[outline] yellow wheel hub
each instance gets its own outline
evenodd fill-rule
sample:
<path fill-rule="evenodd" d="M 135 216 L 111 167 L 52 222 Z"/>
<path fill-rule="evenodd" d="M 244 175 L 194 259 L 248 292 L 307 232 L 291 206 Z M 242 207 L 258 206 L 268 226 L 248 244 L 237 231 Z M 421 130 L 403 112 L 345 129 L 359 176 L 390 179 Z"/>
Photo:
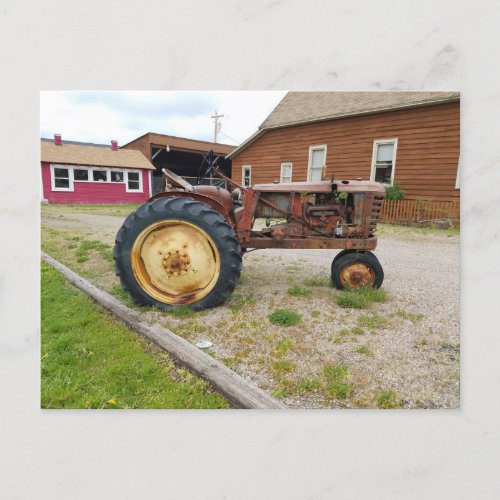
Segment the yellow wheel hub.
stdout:
<path fill-rule="evenodd" d="M 345 266 L 340 273 L 340 279 L 344 287 L 351 287 L 355 288 L 365 286 L 373 286 L 376 278 L 374 270 L 369 266 L 361 262 L 354 262 Z"/>
<path fill-rule="evenodd" d="M 189 304 L 199 301 L 211 291 L 217 282 L 220 272 L 220 258 L 218 250 L 211 237 L 203 230 L 197 226 L 188 222 L 180 220 L 167 220 L 155 223 L 149 226 L 142 231 L 135 241 L 131 253 L 131 264 L 134 275 L 141 287 L 153 298 L 163 303 L 170 304 Z"/>

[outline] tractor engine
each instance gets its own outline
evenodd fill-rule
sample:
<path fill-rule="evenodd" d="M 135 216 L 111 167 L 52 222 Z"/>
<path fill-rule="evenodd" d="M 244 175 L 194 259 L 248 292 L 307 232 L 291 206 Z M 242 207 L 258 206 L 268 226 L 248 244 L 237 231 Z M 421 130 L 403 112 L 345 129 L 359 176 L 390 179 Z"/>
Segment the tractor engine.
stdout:
<path fill-rule="evenodd" d="M 265 218 L 267 227 L 262 230 L 263 235 L 270 236 L 277 240 L 285 238 L 314 236 L 348 238 L 360 238 L 364 236 L 363 223 L 363 215 L 365 194 L 361 193 L 333 192 L 309 193 L 290 193 L 282 192 L 268 193 L 261 193 L 255 212 L 255 218 Z M 271 219 L 285 219 L 287 222 L 278 221 L 271 226 Z"/>

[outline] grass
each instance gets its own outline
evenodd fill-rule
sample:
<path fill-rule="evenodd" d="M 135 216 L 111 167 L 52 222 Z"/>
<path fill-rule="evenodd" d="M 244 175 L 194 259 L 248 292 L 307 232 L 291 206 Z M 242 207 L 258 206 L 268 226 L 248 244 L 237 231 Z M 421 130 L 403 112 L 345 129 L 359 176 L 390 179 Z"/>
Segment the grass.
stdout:
<path fill-rule="evenodd" d="M 383 327 L 387 325 L 387 320 L 379 315 L 374 314 L 370 315 L 360 315 L 357 321 L 358 327 L 371 329 L 375 329 Z"/>
<path fill-rule="evenodd" d="M 229 299 L 228 304 L 229 309 L 234 313 L 238 313 L 243 310 L 244 306 L 255 305 L 256 301 L 252 294 L 245 295 L 243 294 L 232 294 Z"/>
<path fill-rule="evenodd" d="M 316 318 L 320 317 L 321 316 L 321 312 L 318 310 L 312 310 L 310 313 L 311 317 Z"/>
<path fill-rule="evenodd" d="M 274 350 L 277 356 L 284 356 L 293 348 L 293 344 L 289 338 L 285 338 L 279 341 L 278 341 L 274 347 Z"/>
<path fill-rule="evenodd" d="M 460 235 L 460 227 L 456 226 L 446 229 L 426 228 L 422 228 L 385 224 L 377 224 L 377 236 L 393 236 L 397 237 L 414 236 L 438 235 L 450 237 Z"/>
<path fill-rule="evenodd" d="M 355 351 L 356 350 L 359 354 L 367 355 L 369 356 L 373 355 L 372 351 L 366 346 L 364 345 L 363 345 L 356 347 Z"/>
<path fill-rule="evenodd" d="M 42 262 L 41 274 L 41 407 L 49 408 L 227 408 L 227 402 L 218 395 L 213 393 L 206 382 L 177 367 L 165 353 L 157 351 L 128 328 L 108 315 L 87 296 L 69 285 L 59 273 Z"/>
<path fill-rule="evenodd" d="M 297 286 L 295 286 L 288 289 L 287 292 L 289 295 L 299 297 L 306 297 L 311 296 L 312 292 L 308 289 L 303 287 Z"/>
<path fill-rule="evenodd" d="M 42 209 L 41 207 L 42 214 L 54 214 L 77 213 L 85 213 L 99 215 L 109 215 L 126 217 L 141 205 L 137 204 L 121 203 L 123 204 L 67 204 L 63 205 L 53 204 L 42 204 Z"/>
<path fill-rule="evenodd" d="M 401 407 L 401 403 L 395 392 L 391 390 L 383 390 L 375 397 L 375 401 L 376 405 L 380 408 L 387 409 L 395 409 Z"/>
<path fill-rule="evenodd" d="M 304 281 L 305 286 L 316 287 L 331 287 L 331 280 L 326 278 L 322 278 L 314 277 L 308 279 Z"/>
<path fill-rule="evenodd" d="M 299 323 L 301 319 L 301 315 L 293 311 L 286 309 L 277 309 L 267 316 L 269 321 L 273 324 L 286 327 L 293 326 Z"/>
<path fill-rule="evenodd" d="M 294 370 L 296 365 L 292 361 L 286 360 L 278 360 L 273 363 L 273 369 L 277 375 L 281 375 L 281 374 L 290 372 Z"/>
<path fill-rule="evenodd" d="M 80 243 L 75 255 L 77 262 L 81 263 L 85 262 L 89 260 L 89 251 L 92 250 L 98 251 L 103 258 L 109 262 L 113 261 L 112 247 L 109 245 L 96 240 L 89 241 L 85 240 Z"/>
<path fill-rule="evenodd" d="M 423 314 L 417 313 L 411 313 L 407 311 L 399 309 L 395 312 L 395 316 L 408 320 L 415 324 L 416 323 L 420 321 L 425 317 Z"/>
<path fill-rule="evenodd" d="M 364 296 L 354 291 L 341 291 L 336 297 L 336 304 L 343 308 L 348 308 L 363 309 L 368 307 L 368 302 Z"/>
<path fill-rule="evenodd" d="M 352 386 L 348 381 L 350 374 L 348 368 L 342 364 L 332 364 L 324 367 L 323 374 L 326 381 L 326 391 L 328 395 L 337 399 L 347 399 L 352 393 Z"/>
<path fill-rule="evenodd" d="M 169 314 L 177 318 L 186 318 L 194 316 L 197 313 L 194 311 L 186 305 L 181 305 L 175 307 L 168 311 Z"/>

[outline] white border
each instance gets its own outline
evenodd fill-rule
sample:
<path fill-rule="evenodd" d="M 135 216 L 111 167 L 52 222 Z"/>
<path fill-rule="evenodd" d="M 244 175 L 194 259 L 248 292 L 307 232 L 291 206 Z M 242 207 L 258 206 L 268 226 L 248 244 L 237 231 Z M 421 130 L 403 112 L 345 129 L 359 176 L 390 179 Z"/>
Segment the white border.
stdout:
<path fill-rule="evenodd" d="M 308 164 L 307 177 L 307 181 L 311 181 L 311 176 L 310 178 L 311 173 L 312 159 L 313 151 L 317 150 L 324 149 L 324 160 L 322 168 L 323 169 L 327 163 L 327 144 L 324 144 L 320 145 L 313 145 L 309 147 L 309 155 Z"/>
<path fill-rule="evenodd" d="M 143 171 L 139 170 L 130 169 L 126 171 L 125 182 L 126 192 L 129 193 L 143 193 L 143 185 L 142 172 Z M 129 174 L 131 173 L 138 173 L 139 181 L 139 189 L 129 189 L 128 183 L 129 181 Z"/>
<path fill-rule="evenodd" d="M 391 183 L 383 183 L 387 186 L 391 186 L 394 184 L 394 180 L 396 168 L 397 149 L 398 143 L 398 138 L 393 138 L 391 139 L 377 139 L 373 141 L 372 158 L 370 180 L 374 182 L 375 176 L 375 171 L 376 155 L 379 145 L 388 144 L 394 144 L 393 153 L 393 161 L 391 175 Z"/>
<path fill-rule="evenodd" d="M 290 166 L 290 182 L 292 182 L 293 168 L 293 163 L 291 162 L 283 162 L 282 164 L 281 162 L 280 173 L 280 183 L 283 183 L 283 167 L 286 166 Z"/>
<path fill-rule="evenodd" d="M 50 164 L 50 170 L 51 190 L 54 192 L 74 192 L 73 175 L 73 171 L 71 167 L 67 165 L 61 164 Z M 68 188 L 61 188 L 55 186 L 55 169 L 64 169 L 68 170 L 68 174 L 69 186 Z"/>

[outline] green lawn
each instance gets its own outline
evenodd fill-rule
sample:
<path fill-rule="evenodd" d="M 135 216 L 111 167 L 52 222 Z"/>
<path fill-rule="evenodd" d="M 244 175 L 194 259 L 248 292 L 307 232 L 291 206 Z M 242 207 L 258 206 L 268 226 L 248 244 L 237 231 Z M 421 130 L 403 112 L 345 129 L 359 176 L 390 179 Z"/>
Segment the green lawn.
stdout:
<path fill-rule="evenodd" d="M 125 217 L 138 208 L 140 204 L 121 203 L 119 204 L 45 204 L 45 203 L 41 205 L 42 207 L 42 214 L 84 213 L 90 214 L 120 216 Z"/>
<path fill-rule="evenodd" d="M 212 392 L 208 384 L 185 370 L 178 368 L 166 354 L 157 350 L 124 325 L 115 320 L 83 293 L 69 285 L 57 271 L 42 262 L 41 271 L 41 408 L 227 408 L 227 402 L 220 396 Z"/>

